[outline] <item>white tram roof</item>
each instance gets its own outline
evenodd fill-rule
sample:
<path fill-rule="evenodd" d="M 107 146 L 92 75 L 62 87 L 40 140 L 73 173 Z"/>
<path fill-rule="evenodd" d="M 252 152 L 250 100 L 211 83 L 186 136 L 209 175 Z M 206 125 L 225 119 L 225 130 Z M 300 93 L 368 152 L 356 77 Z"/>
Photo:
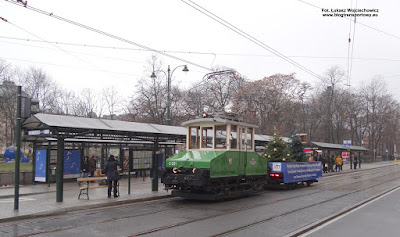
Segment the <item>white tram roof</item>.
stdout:
<path fill-rule="evenodd" d="M 216 124 L 228 124 L 242 126 L 252 128 L 258 128 L 258 126 L 256 125 L 251 124 L 233 120 L 224 118 L 216 117 L 212 118 L 199 118 L 192 120 L 187 121 L 183 123 L 182 124 L 182 125 L 187 127 L 192 125 L 207 124 L 213 123 Z"/>

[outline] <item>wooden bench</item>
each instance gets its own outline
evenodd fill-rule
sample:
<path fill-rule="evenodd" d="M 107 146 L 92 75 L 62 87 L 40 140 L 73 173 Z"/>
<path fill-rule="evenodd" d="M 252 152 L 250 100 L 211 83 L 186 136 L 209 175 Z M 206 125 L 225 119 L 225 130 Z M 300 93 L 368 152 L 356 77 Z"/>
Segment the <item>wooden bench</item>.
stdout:
<path fill-rule="evenodd" d="M 77 181 L 80 188 L 80 192 L 78 198 L 79 200 L 81 195 L 85 195 L 87 196 L 87 200 L 89 200 L 89 189 L 101 188 L 105 188 L 109 186 L 108 185 L 90 186 L 89 185 L 90 182 L 95 181 L 107 180 L 107 177 L 105 176 L 100 176 L 98 177 L 93 177 L 77 178 Z"/>

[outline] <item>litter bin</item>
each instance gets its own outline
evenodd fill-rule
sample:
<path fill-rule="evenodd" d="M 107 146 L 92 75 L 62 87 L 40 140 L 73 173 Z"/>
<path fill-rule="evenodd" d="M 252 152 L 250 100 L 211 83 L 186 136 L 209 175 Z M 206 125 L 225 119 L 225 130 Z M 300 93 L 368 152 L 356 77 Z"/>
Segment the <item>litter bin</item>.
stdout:
<path fill-rule="evenodd" d="M 51 170 L 51 175 L 54 176 L 56 175 L 56 167 L 52 167 L 50 168 Z"/>
<path fill-rule="evenodd" d="M 49 179 L 50 177 L 50 182 L 56 182 L 56 166 L 52 166 L 54 167 L 50 167 L 50 175 Z"/>

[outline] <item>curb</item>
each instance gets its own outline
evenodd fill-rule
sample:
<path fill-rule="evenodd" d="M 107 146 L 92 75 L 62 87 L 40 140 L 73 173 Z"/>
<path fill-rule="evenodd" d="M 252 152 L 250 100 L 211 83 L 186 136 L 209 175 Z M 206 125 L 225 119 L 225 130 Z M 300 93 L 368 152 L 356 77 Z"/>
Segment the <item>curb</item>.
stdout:
<path fill-rule="evenodd" d="M 324 173 L 322 177 L 327 177 L 339 175 L 345 173 L 355 173 L 360 172 L 364 170 L 368 170 L 375 169 L 383 168 L 388 166 L 397 165 L 397 164 L 392 163 L 390 164 L 386 164 L 378 167 L 366 168 L 357 168 L 354 172 L 354 169 L 347 170 L 340 172 L 330 172 L 325 174 L 324 176 Z"/>
<path fill-rule="evenodd" d="M 27 219 L 43 217 L 53 216 L 65 214 L 71 212 L 78 211 L 82 211 L 91 209 L 96 208 L 110 207 L 119 205 L 136 203 L 150 201 L 166 199 L 173 198 L 171 194 L 166 195 L 156 196 L 152 197 L 148 197 L 136 199 L 131 199 L 112 202 L 91 204 L 83 206 L 75 206 L 57 209 L 49 211 L 40 212 L 32 214 L 28 214 L 10 217 L 8 217 L 0 219 L 0 223 L 4 223 L 14 221 L 24 220 Z"/>

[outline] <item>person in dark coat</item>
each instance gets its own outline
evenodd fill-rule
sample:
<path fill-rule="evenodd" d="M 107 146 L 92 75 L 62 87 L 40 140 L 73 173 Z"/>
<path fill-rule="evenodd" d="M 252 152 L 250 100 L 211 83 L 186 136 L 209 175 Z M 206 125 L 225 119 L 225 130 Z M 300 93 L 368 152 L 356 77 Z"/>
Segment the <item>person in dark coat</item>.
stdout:
<path fill-rule="evenodd" d="M 328 173 L 328 163 L 327 165 L 328 162 L 326 157 L 324 155 L 324 158 L 323 156 L 321 160 L 322 164 L 323 172 L 326 173 Z"/>
<path fill-rule="evenodd" d="M 110 155 L 110 156 L 106 164 L 105 163 L 104 173 L 106 174 L 108 183 L 108 196 L 110 199 L 111 195 L 111 191 L 113 187 L 113 191 L 114 197 L 118 197 L 117 190 L 117 184 L 120 177 L 119 178 L 118 168 L 116 167 L 120 166 L 119 162 L 116 160 L 115 159 L 113 155 Z"/>
<path fill-rule="evenodd" d="M 94 177 L 94 173 L 96 170 L 96 158 L 97 157 L 93 156 L 92 157 L 89 161 L 89 168 L 90 176 L 93 177 Z"/>
<path fill-rule="evenodd" d="M 358 160 L 356 155 L 355 157 L 354 155 L 354 162 L 353 160 L 354 169 L 357 169 Z"/>
<path fill-rule="evenodd" d="M 84 177 L 88 177 L 89 171 L 89 165 L 88 156 L 85 156 L 81 166 L 81 175 L 82 179 Z"/>
<path fill-rule="evenodd" d="M 330 155 L 328 157 L 328 171 L 330 172 L 334 172 L 334 171 L 333 167 L 335 162 L 333 157 L 334 156 Z"/>

